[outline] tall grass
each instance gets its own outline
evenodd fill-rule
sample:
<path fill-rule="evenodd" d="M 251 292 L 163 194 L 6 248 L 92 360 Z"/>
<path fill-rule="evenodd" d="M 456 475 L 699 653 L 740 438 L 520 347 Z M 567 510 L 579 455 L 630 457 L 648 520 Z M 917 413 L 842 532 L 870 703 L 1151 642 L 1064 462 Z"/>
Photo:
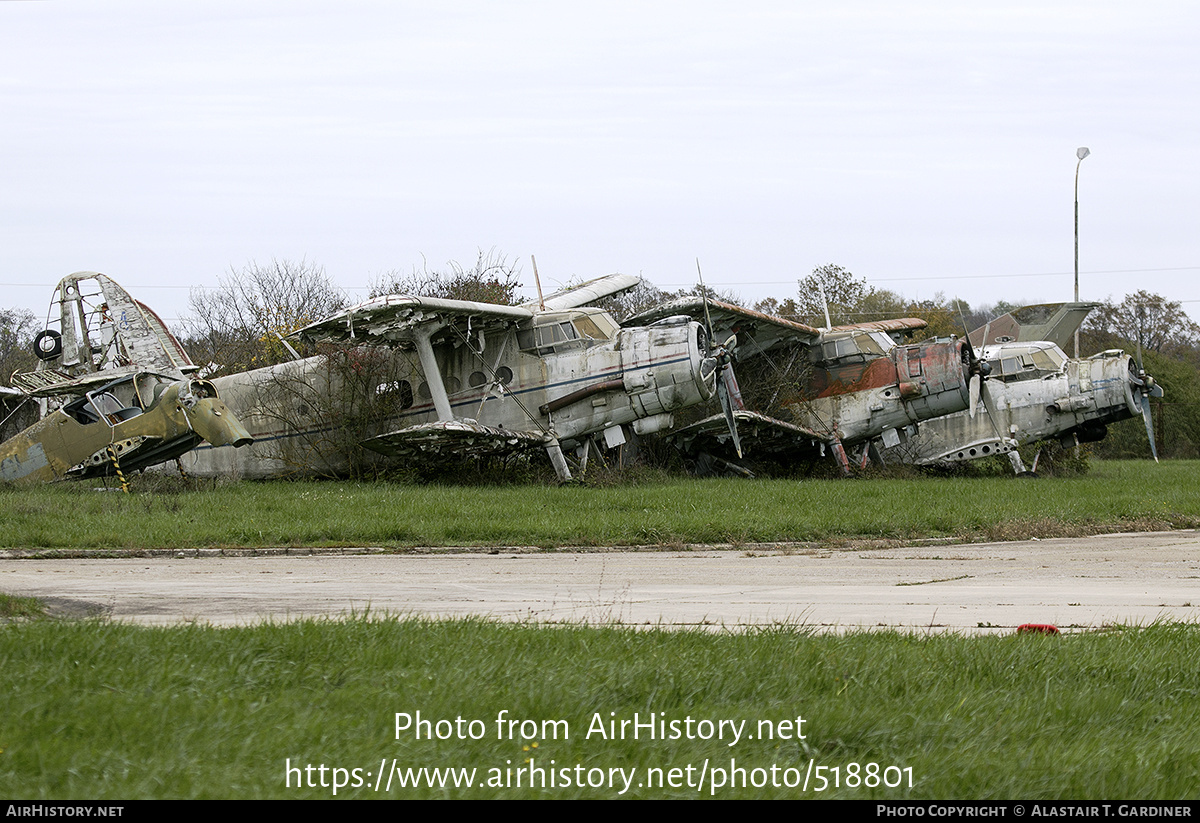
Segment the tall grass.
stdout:
<path fill-rule="evenodd" d="M 0 626 L 0 684 L 6 703 L 0 726 L 0 795 L 14 798 L 331 797 L 333 787 L 287 785 L 286 762 L 376 772 L 383 759 L 407 767 L 474 767 L 482 783 L 489 769 L 522 768 L 530 758 L 544 766 L 635 769 L 640 779 L 653 769 L 741 766 L 746 769 L 838 767 L 841 785 L 824 790 L 749 785 L 719 788 L 717 797 L 985 798 L 1180 798 L 1194 796 L 1200 771 L 1200 717 L 1195 710 L 1200 684 L 1200 628 L 1167 624 L 1068 637 L 887 634 L 811 635 L 801 626 L 781 626 L 732 634 L 646 630 L 363 618 L 222 629 L 200 626 L 164 629 L 102 623 L 37 621 Z M 587 733 L 594 719 L 632 719 L 634 712 L 678 720 L 745 720 L 750 739 L 607 739 Z M 615 797 L 611 787 L 373 788 L 342 786 L 338 797 Z M 416 739 L 412 731 L 396 732 L 396 712 L 431 720 L 481 720 L 483 739 Z M 912 786 L 846 786 L 850 763 L 911 768 Z M 568 734 L 497 735 L 496 719 L 502 710 L 510 720 L 566 720 Z M 631 788 L 625 797 L 707 796 L 693 785 Z M 770 721 L 783 737 L 759 737 L 759 721 Z"/>

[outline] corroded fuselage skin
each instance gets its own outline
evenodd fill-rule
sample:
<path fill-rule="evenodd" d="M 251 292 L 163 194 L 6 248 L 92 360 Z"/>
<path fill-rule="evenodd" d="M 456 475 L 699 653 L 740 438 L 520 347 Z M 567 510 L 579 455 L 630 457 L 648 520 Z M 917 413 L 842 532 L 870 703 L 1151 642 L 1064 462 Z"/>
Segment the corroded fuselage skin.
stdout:
<path fill-rule="evenodd" d="M 112 386 L 90 393 L 55 410 L 29 428 L 0 445 L 0 480 L 21 484 L 47 482 L 67 476 L 83 477 L 113 473 L 117 465 L 125 472 L 177 457 L 203 440 L 216 445 L 235 447 L 249 442 L 250 435 L 220 399 L 210 382 L 196 379 L 159 383 L 140 375 L 118 386 Z M 138 396 L 139 382 L 146 397 L 145 408 L 133 404 L 129 398 Z"/>
<path fill-rule="evenodd" d="M 981 353 L 992 369 L 986 385 L 987 403 L 980 403 L 974 419 L 966 411 L 923 423 L 916 437 L 896 450 L 896 454 L 906 461 L 922 464 L 957 462 L 1010 452 L 1022 444 L 1058 436 L 1087 441 L 1103 438 L 1105 424 L 1142 414 L 1135 397 L 1137 376 L 1130 356 L 1116 349 L 1084 359 L 1070 360 L 1057 345 L 1047 342 L 990 345 Z"/>
<path fill-rule="evenodd" d="M 916 423 L 968 408 L 969 353 L 961 340 L 933 340 L 911 345 L 894 345 L 885 334 L 856 330 L 839 333 L 826 333 L 820 346 L 812 347 L 812 372 L 808 399 L 796 399 L 786 404 L 797 425 L 847 445 L 875 438 L 890 429 L 904 429 Z"/>
<path fill-rule="evenodd" d="M 698 323 L 678 318 L 649 326 L 621 329 L 602 309 L 582 308 L 538 313 L 505 331 L 432 346 L 454 421 L 557 439 L 565 449 L 606 428 L 631 424 L 638 433 L 649 433 L 670 426 L 672 412 L 707 400 L 715 391 L 714 374 L 703 369 L 702 332 Z M 201 447 L 182 460 L 189 474 L 267 477 L 321 469 L 336 473 L 347 466 L 343 443 L 313 458 L 324 436 L 330 435 L 352 400 L 347 393 L 347 382 L 362 377 L 368 394 L 393 395 L 397 407 L 379 427 L 379 434 L 440 420 L 418 353 L 400 346 L 343 350 L 338 357 L 360 358 L 361 376 L 329 354 L 212 380 L 255 438 L 255 445 L 243 450 Z"/>

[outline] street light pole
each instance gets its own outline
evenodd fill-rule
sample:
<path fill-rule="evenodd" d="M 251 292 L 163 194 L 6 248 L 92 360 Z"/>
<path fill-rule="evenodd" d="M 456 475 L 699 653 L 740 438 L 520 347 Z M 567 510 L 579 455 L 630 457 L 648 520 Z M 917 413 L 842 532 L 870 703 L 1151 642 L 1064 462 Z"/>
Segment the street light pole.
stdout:
<path fill-rule="evenodd" d="M 1078 159 L 1075 180 L 1075 243 L 1074 266 L 1074 302 L 1079 303 L 1079 206 L 1078 191 L 1079 169 L 1083 159 L 1091 153 L 1087 147 L 1081 147 L 1076 150 Z M 1077 360 L 1080 356 L 1079 349 L 1079 331 L 1077 327 L 1074 334 L 1074 356 Z"/>

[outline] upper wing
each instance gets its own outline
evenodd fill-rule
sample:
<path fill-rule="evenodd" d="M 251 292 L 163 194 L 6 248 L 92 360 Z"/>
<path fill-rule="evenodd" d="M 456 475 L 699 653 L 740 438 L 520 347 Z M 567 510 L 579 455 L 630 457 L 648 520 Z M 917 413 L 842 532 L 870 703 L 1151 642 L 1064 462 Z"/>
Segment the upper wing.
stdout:
<path fill-rule="evenodd" d="M 555 311 L 581 307 L 593 304 L 602 299 L 636 287 L 641 282 L 641 278 L 637 276 L 618 274 L 610 274 L 586 282 L 577 286 L 566 288 L 547 295 L 542 302 L 546 310 Z M 541 309 L 538 299 L 521 303 L 521 307 L 532 311 Z"/>
<path fill-rule="evenodd" d="M 442 339 L 490 328 L 505 327 L 532 318 L 535 314 L 527 308 L 469 301 L 401 295 L 389 295 L 364 302 L 342 312 L 293 332 L 290 336 L 296 336 L 317 342 L 358 342 L 402 346 L 411 343 L 419 329 L 433 330 L 429 339 L 435 343 Z"/>
<path fill-rule="evenodd" d="M 1008 342 L 1049 341 L 1066 351 L 1075 333 L 1091 310 L 1097 308 L 1100 303 L 1067 303 L 1043 304 L 1022 307 L 992 320 L 983 327 L 975 329 L 968 335 L 971 343 L 977 350 L 989 345 Z M 988 339 L 984 340 L 985 330 Z"/>
<path fill-rule="evenodd" d="M 904 336 L 908 333 L 926 328 L 928 324 L 925 320 L 917 318 L 899 318 L 885 320 L 864 322 L 833 327 L 830 331 L 841 331 L 857 329 L 862 329 L 870 331 L 881 331 L 887 333 L 895 339 Z"/>
<path fill-rule="evenodd" d="M 739 357 L 746 357 L 791 344 L 812 345 L 818 342 L 823 331 L 809 326 L 716 300 L 708 300 L 707 315 L 711 320 L 713 337 L 719 342 L 737 333 L 737 348 Z M 643 326 L 673 316 L 688 315 L 702 323 L 706 323 L 705 301 L 698 298 L 681 298 L 632 316 L 623 322 L 622 326 Z"/>

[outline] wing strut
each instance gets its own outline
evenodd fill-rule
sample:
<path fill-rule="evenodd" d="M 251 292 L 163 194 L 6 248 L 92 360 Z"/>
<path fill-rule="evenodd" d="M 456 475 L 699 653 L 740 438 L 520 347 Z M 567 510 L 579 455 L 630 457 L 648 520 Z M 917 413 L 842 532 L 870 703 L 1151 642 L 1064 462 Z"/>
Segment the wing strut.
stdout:
<path fill-rule="evenodd" d="M 444 326 L 445 322 L 426 325 L 414 330 L 413 339 L 439 419 L 443 422 L 452 422 L 454 418 L 440 370 L 435 358 L 430 340 L 431 336 Z"/>

